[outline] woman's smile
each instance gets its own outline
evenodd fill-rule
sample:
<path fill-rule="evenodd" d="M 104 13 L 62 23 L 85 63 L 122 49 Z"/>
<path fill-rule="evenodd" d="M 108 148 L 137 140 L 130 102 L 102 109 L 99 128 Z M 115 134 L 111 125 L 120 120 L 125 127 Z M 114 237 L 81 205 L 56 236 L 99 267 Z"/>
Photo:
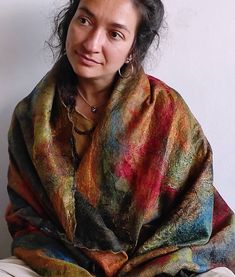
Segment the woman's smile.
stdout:
<path fill-rule="evenodd" d="M 94 59 L 89 57 L 88 55 L 75 51 L 76 54 L 80 63 L 85 66 L 92 67 L 92 66 L 101 65 L 102 63 Z"/>

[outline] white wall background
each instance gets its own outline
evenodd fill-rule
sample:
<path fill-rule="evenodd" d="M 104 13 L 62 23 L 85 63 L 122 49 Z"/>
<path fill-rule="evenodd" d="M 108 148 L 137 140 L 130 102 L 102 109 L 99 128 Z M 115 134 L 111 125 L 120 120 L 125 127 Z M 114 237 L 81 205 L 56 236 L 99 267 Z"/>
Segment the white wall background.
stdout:
<path fill-rule="evenodd" d="M 161 46 L 157 53 L 157 59 L 151 59 L 146 66 L 147 71 L 161 79 L 180 92 L 201 124 L 214 150 L 215 185 L 229 205 L 235 210 L 235 177 L 234 173 L 235 157 L 235 114 L 234 110 L 235 98 L 235 1 L 231 0 L 222 1 L 216 0 L 177 0 L 171 1 L 165 0 L 167 28 L 163 32 Z M 44 48 L 44 41 L 50 36 L 52 17 L 61 3 L 65 4 L 66 0 L 10 0 L 0 0 L 0 7 L 0 152 L 0 259 L 10 254 L 10 239 L 4 219 L 5 208 L 8 202 L 6 190 L 8 157 L 7 152 L 7 133 L 13 108 L 20 99 L 27 95 L 51 66 L 50 51 Z"/>

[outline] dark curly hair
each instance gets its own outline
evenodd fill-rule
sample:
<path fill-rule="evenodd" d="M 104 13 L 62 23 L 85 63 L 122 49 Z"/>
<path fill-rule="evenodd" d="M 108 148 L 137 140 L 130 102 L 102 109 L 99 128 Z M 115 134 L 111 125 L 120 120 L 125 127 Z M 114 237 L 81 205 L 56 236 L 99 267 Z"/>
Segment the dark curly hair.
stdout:
<path fill-rule="evenodd" d="M 56 16 L 54 19 L 54 30 L 48 43 L 52 51 L 54 56 L 60 63 L 57 80 L 57 84 L 66 105 L 73 106 L 74 104 L 74 96 L 76 93 L 77 78 L 70 65 L 66 55 L 66 41 L 69 25 L 78 7 L 80 0 L 70 0 Z M 164 7 L 161 0 L 131 0 L 138 10 L 140 14 L 140 20 L 132 50 L 132 63 L 137 73 L 141 66 L 141 64 L 145 57 L 150 46 L 156 37 L 158 47 L 160 38 L 159 34 L 159 30 L 162 24 L 164 13 Z M 63 79 L 59 77 L 63 75 Z"/>

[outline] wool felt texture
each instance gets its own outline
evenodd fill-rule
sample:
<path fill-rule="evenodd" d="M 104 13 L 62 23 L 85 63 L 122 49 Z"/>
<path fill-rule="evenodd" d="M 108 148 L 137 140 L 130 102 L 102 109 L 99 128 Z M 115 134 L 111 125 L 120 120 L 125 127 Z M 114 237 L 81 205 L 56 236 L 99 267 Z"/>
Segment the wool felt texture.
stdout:
<path fill-rule="evenodd" d="M 213 186 L 211 148 L 200 126 L 179 94 L 161 81 L 145 74 L 143 70 L 134 77 L 117 80 L 102 118 L 95 128 L 91 141 L 84 154 L 76 165 L 74 161 L 74 150 L 72 146 L 72 125 L 68 118 L 68 108 L 62 103 L 57 83 L 57 72 L 54 67 L 39 83 L 33 91 L 18 104 L 14 112 L 9 133 L 9 153 L 10 159 L 8 183 L 10 202 L 6 215 L 10 232 L 13 237 L 12 252 L 42 276 L 149 276 L 189 276 L 209 270 L 216 267 L 223 266 L 235 271 L 235 233 L 234 214 L 221 197 Z"/>

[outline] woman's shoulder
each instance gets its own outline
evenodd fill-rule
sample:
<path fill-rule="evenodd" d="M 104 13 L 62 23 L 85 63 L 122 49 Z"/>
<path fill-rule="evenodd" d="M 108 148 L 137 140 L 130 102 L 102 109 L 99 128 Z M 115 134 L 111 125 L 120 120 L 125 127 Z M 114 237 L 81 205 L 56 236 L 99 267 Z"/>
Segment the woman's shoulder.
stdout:
<path fill-rule="evenodd" d="M 206 150 L 209 144 L 201 126 L 201 125 L 195 117 L 188 105 L 183 98 L 180 93 L 159 79 L 149 75 L 147 75 L 152 93 L 155 100 L 156 110 L 155 108 L 156 113 L 161 113 L 160 120 L 165 120 L 166 118 L 170 119 L 172 128 L 174 128 L 174 132 L 179 134 L 180 138 L 184 134 L 185 139 L 191 138 L 194 142 L 198 141 L 202 144 L 206 146 L 205 148 Z"/>
<path fill-rule="evenodd" d="M 31 92 L 18 102 L 14 110 L 14 114 L 19 117 L 24 116 L 31 114 L 32 110 L 36 108 L 37 107 L 43 107 L 43 102 L 47 101 L 46 100 L 54 97 L 55 87 L 56 84 L 55 79 L 55 75 L 53 70 L 50 70 L 36 85 Z"/>
<path fill-rule="evenodd" d="M 191 111 L 185 101 L 181 95 L 177 90 L 173 88 L 163 81 L 153 76 L 149 75 L 147 75 L 148 81 L 150 86 L 150 90 L 154 98 L 158 98 L 165 103 L 167 103 L 171 105 L 171 107 L 178 111 L 182 111 L 185 115 L 186 112 L 190 117 L 193 116 Z"/>
<path fill-rule="evenodd" d="M 163 81 L 159 79 L 158 78 L 151 75 L 147 75 L 148 80 L 150 85 L 151 91 L 154 93 L 158 93 L 160 92 L 163 96 L 172 98 L 173 96 L 173 99 L 179 101 L 177 100 L 182 101 L 183 99 L 179 92 L 173 88 Z"/>
<path fill-rule="evenodd" d="M 172 113 L 172 118 L 176 124 L 177 121 L 181 123 L 183 122 L 191 129 L 196 129 L 203 133 L 201 125 L 195 117 L 192 111 L 179 92 L 159 79 L 153 76 L 147 75 L 150 87 L 151 92 L 153 96 L 151 97 L 156 99 L 155 101 L 156 105 L 163 107 L 164 114 Z"/>

